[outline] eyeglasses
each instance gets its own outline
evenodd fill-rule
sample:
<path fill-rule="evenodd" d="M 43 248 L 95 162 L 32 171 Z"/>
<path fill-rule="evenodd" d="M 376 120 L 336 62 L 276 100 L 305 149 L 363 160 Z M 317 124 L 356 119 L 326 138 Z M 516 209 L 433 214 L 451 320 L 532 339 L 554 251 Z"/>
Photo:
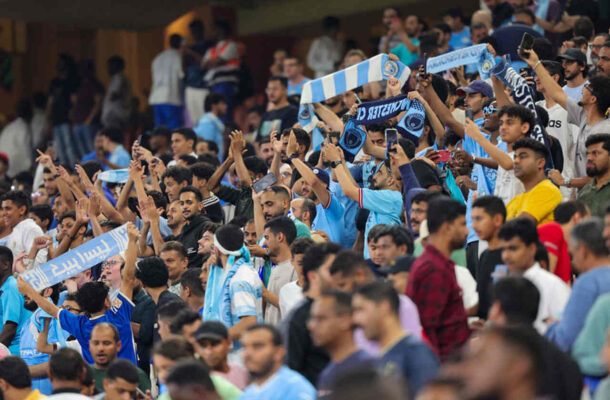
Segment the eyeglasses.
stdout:
<path fill-rule="evenodd" d="M 102 268 L 113 265 L 121 264 L 121 262 L 114 260 L 112 261 L 104 261 L 101 265 Z"/>
<path fill-rule="evenodd" d="M 67 311 L 77 313 L 81 313 L 81 310 L 77 308 L 70 306 L 66 305 L 62 305 L 61 308 Z"/>

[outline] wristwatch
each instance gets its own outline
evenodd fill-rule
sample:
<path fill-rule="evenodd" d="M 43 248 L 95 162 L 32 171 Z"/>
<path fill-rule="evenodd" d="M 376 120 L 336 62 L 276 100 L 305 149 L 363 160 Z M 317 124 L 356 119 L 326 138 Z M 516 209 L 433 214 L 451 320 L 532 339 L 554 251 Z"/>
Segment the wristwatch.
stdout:
<path fill-rule="evenodd" d="M 335 168 L 341 164 L 341 161 L 331 161 L 330 164 L 330 168 L 334 169 Z"/>
<path fill-rule="evenodd" d="M 569 178 L 564 178 L 564 186 L 569 188 L 571 183 L 571 178 L 567 177 Z"/>
<path fill-rule="evenodd" d="M 299 154 L 298 156 L 298 153 L 295 153 L 291 155 L 288 158 L 289 162 L 292 162 L 293 159 L 298 158 Z"/>

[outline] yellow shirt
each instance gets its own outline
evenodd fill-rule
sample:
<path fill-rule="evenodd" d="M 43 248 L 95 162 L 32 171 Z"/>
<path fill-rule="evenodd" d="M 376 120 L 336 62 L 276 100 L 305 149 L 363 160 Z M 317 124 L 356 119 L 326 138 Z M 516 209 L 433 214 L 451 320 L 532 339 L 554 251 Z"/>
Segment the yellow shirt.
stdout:
<path fill-rule="evenodd" d="M 560 190 L 550 180 L 546 179 L 538 184 L 528 192 L 523 193 L 516 196 L 507 204 L 507 220 L 518 217 L 522 212 L 526 212 L 532 216 L 537 220 L 538 225 L 554 221 L 553 212 L 556 206 L 561 202 L 562 198 Z"/>
<path fill-rule="evenodd" d="M 42 394 L 37 390 L 35 390 L 31 392 L 24 400 L 38 400 L 47 398 L 48 397 Z"/>

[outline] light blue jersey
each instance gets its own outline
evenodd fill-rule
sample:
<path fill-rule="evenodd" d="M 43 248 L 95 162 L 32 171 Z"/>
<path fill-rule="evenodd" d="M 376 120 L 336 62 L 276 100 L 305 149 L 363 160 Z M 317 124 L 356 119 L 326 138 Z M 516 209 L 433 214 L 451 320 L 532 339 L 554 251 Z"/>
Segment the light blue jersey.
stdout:
<path fill-rule="evenodd" d="M 461 32 L 452 32 L 449 42 L 449 45 L 455 50 L 467 47 L 472 45 L 471 37 L 470 34 L 470 30 L 468 26 L 465 26 Z"/>
<path fill-rule="evenodd" d="M 374 226 L 380 224 L 401 225 L 400 217 L 403 207 L 403 196 L 399 191 L 389 190 L 381 190 L 359 189 L 359 204 L 361 208 L 370 210 L 365 229 L 364 259 L 369 259 L 369 252 L 367 244 L 366 246 L 369 231 Z"/>
<path fill-rule="evenodd" d="M 20 356 L 19 347 L 22 328 L 27 322 L 32 312 L 27 310 L 24 307 L 24 297 L 19 293 L 16 280 L 13 276 L 9 276 L 0 288 L 0 321 L 1 325 L 0 330 L 2 330 L 7 322 L 12 322 L 17 324 L 16 332 L 15 336 L 8 347 L 12 355 Z"/>
<path fill-rule="evenodd" d="M 209 141 L 215 142 L 219 149 L 218 154 L 220 158 L 224 154 L 224 145 L 223 134 L 225 127 L 221 120 L 214 114 L 209 111 L 200 118 L 197 124 L 193 129 L 199 138 Z"/>
<path fill-rule="evenodd" d="M 253 383 L 246 388 L 240 398 L 240 400 L 283 400 L 287 399 L 304 400 L 312 400 L 316 398 L 316 390 L 306 378 L 285 366 L 279 369 L 277 373 L 260 386 L 255 383 Z"/>
<path fill-rule="evenodd" d="M 287 94 L 288 96 L 295 95 L 301 95 L 303 87 L 305 83 L 312 80 L 308 78 L 304 78 L 301 82 L 295 85 L 292 85 L 289 80 L 288 83 Z"/>
<path fill-rule="evenodd" d="M 329 191 L 330 195 L 330 201 L 326 209 L 322 204 L 318 204 L 316 208 L 316 216 L 312 224 L 312 231 L 321 230 L 326 232 L 332 242 L 341 243 L 343 232 L 343 224 L 344 208 L 336 197 Z"/>
<path fill-rule="evenodd" d="M 355 225 L 355 219 L 359 208 L 358 203 L 344 194 L 340 186 L 337 182 L 331 181 L 329 188 L 335 197 L 341 204 L 344 210 L 342 218 L 343 224 L 343 232 L 341 236 L 341 245 L 345 248 L 351 249 L 357 237 L 358 232 Z"/>
<path fill-rule="evenodd" d="M 123 168 L 127 168 L 131 161 L 130 155 L 123 146 L 119 144 L 112 153 L 109 158 L 109 163 L 115 164 Z"/>

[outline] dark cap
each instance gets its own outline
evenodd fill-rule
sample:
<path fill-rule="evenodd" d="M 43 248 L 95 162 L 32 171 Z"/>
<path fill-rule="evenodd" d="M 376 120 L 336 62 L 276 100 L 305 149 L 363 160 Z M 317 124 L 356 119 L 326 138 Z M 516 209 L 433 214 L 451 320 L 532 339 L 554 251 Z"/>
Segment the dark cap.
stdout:
<path fill-rule="evenodd" d="M 586 65 L 587 61 L 586 60 L 586 56 L 581 50 L 574 48 L 569 48 L 561 55 L 557 57 L 558 61 L 563 59 L 567 60 L 576 61 L 581 65 Z"/>
<path fill-rule="evenodd" d="M 328 188 L 330 181 L 330 177 L 326 170 L 316 167 L 315 166 L 312 170 L 319 180 L 320 179 Z"/>
<path fill-rule="evenodd" d="M 494 97 L 494 93 L 492 87 L 488 84 L 482 80 L 475 80 L 466 87 L 461 87 L 457 89 L 457 96 L 464 96 L 465 94 L 469 94 L 480 93 L 484 96 L 490 98 Z"/>
<path fill-rule="evenodd" d="M 228 330 L 224 324 L 220 322 L 216 321 L 207 321 L 202 324 L 199 327 L 193 334 L 193 338 L 198 341 L 205 339 L 218 340 L 223 340 L 228 339 Z"/>
<path fill-rule="evenodd" d="M 390 275 L 402 272 L 409 272 L 412 264 L 416 259 L 414 256 L 406 254 L 408 255 L 403 255 L 396 258 L 389 266 L 379 269 L 379 273 L 386 275 Z"/>

